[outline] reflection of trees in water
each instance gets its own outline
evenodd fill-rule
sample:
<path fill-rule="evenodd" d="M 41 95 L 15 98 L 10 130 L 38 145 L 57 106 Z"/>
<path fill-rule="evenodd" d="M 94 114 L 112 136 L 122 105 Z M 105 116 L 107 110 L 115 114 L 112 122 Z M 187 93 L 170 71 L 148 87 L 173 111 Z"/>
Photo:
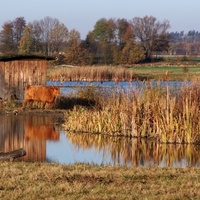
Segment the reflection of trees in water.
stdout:
<path fill-rule="evenodd" d="M 200 166 L 200 160 L 199 156 L 200 148 L 199 146 L 191 145 L 174 145 L 160 144 L 150 140 L 139 140 L 135 138 L 115 137 L 105 136 L 107 135 L 87 134 L 83 133 L 79 134 L 69 133 L 67 132 L 66 134 L 69 140 L 78 148 L 88 149 L 93 147 L 97 151 L 103 151 L 105 158 L 109 154 L 111 154 L 112 161 L 116 164 L 129 164 L 133 166 L 165 166 L 170 167 L 175 166 L 179 167 L 183 166 Z"/>

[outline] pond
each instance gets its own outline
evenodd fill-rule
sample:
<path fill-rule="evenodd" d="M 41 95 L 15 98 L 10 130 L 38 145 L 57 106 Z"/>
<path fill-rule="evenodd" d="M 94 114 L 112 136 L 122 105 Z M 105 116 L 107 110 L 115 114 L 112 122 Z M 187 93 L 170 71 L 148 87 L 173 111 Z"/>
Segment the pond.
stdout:
<path fill-rule="evenodd" d="M 17 160 L 23 160 L 29 162 L 39 161 L 40 162 L 57 162 L 63 164 L 73 164 L 77 162 L 87 163 L 101 165 L 114 165 L 137 166 L 142 166 L 147 167 L 151 166 L 168 167 L 183 167 L 190 166 L 200 168 L 200 160 L 199 156 L 200 152 L 200 146 L 190 145 L 173 145 L 159 144 L 152 141 L 140 140 L 121 137 L 115 137 L 103 136 L 95 134 L 94 135 L 69 133 L 63 130 L 60 125 L 61 118 L 56 116 L 20 115 L 0 115 L 0 152 L 7 152 L 21 148 L 26 149 L 26 156 L 20 158 Z"/>
<path fill-rule="evenodd" d="M 144 88 L 145 86 L 143 81 L 121 82 L 106 81 L 102 82 L 98 81 L 89 82 L 85 81 L 79 82 L 73 82 L 67 81 L 63 82 L 57 81 L 47 81 L 46 84 L 47 85 L 59 86 L 61 89 L 61 94 L 64 95 L 68 94 L 69 93 L 76 92 L 78 87 L 86 87 L 95 86 L 100 87 L 111 90 L 114 89 L 118 88 L 119 89 L 123 89 L 126 91 L 135 87 L 136 88 Z M 155 86 L 159 84 L 160 86 L 164 86 L 168 85 L 173 91 L 175 90 L 179 90 L 181 86 L 184 83 L 181 81 L 160 81 L 162 82 L 155 81 L 151 81 L 150 83 Z"/>

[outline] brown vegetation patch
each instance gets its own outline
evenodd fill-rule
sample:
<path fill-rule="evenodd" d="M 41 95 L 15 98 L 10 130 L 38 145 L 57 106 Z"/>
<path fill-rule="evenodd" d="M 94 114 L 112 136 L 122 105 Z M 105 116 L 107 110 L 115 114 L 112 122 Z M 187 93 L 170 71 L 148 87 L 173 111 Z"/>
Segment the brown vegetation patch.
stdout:
<path fill-rule="evenodd" d="M 185 82 L 178 91 L 175 87 L 168 85 L 163 87 L 158 82 L 156 86 L 148 82 L 144 83 L 135 88 L 135 87 L 130 88 L 128 92 L 123 89 L 116 89 L 116 91 L 108 92 L 106 95 L 93 90 L 94 94 L 93 97 L 94 102 L 98 102 L 98 106 L 94 106 L 92 110 L 91 109 L 79 108 L 75 107 L 65 115 L 66 121 L 64 128 L 69 132 L 77 132 L 90 133 L 107 134 L 113 136 L 122 136 L 142 138 L 143 137 L 152 138 L 162 143 L 177 143 L 181 144 L 186 143 L 193 143 L 200 144 L 200 138 L 199 133 L 200 121 L 199 116 L 200 108 L 200 90 L 199 83 L 194 81 L 189 84 Z M 88 93 L 87 88 L 84 93 Z M 84 95 L 83 91 L 80 95 Z"/>
<path fill-rule="evenodd" d="M 3 199 L 55 199 L 198 199 L 200 195 L 200 176 L 199 169 L 191 168 L 182 169 L 174 168 L 144 168 L 101 166 L 97 166 L 84 164 L 66 165 L 62 166 L 57 164 L 39 163 L 15 163 L 6 162 L 4 163 L 0 163 L 0 198 Z"/>

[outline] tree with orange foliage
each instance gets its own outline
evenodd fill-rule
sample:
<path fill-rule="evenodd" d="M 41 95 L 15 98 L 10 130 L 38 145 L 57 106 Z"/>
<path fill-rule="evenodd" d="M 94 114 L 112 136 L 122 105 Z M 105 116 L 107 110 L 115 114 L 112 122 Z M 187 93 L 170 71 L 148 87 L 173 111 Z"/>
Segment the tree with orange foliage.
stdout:
<path fill-rule="evenodd" d="M 84 65 L 86 62 L 86 50 L 83 46 L 82 44 L 83 44 L 80 38 L 80 33 L 74 29 L 72 29 L 69 34 L 69 38 L 67 44 L 67 45 L 64 51 L 65 51 L 65 60 L 68 64 L 77 65 Z"/>

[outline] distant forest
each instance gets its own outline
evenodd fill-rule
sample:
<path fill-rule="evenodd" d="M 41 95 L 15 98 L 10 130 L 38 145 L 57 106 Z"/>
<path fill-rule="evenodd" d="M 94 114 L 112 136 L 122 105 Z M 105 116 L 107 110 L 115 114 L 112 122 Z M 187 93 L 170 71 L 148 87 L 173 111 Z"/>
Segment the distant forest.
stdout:
<path fill-rule="evenodd" d="M 46 17 L 43 19 L 27 23 L 23 17 L 19 17 L 13 20 L 4 23 L 0 32 L 0 55 L 3 56 L 20 54 L 21 55 L 32 55 L 55 56 L 57 60 L 57 64 L 61 64 L 65 63 L 73 65 L 114 64 L 112 65 L 125 64 L 132 64 L 147 61 L 151 61 L 157 55 L 168 55 L 172 56 L 176 55 L 185 56 L 195 56 L 199 55 L 200 49 L 200 32 L 192 30 L 187 33 L 182 32 L 169 32 L 170 24 L 168 20 L 160 22 L 154 16 L 146 16 L 142 18 L 136 17 L 130 20 L 124 19 L 108 19 L 102 18 L 98 20 L 94 26 L 93 30 L 89 32 L 84 40 L 81 39 L 80 32 L 74 29 L 70 30 L 56 18 Z"/>

